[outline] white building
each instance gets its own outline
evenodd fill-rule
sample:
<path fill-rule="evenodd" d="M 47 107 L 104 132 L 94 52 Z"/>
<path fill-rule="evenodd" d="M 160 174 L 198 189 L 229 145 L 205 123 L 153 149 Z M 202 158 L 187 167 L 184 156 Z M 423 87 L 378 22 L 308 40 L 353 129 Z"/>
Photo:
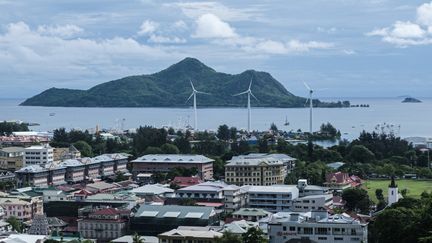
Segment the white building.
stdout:
<path fill-rule="evenodd" d="M 395 203 L 398 202 L 399 199 L 398 188 L 395 182 L 394 177 L 392 177 L 391 182 L 388 188 L 388 206 L 390 206 Z"/>
<path fill-rule="evenodd" d="M 294 185 L 274 185 L 272 186 L 251 186 L 247 189 L 248 201 L 248 207 L 253 208 L 260 208 L 273 213 L 283 211 L 292 210 L 293 200 L 299 198 L 299 189 Z"/>
<path fill-rule="evenodd" d="M 246 195 L 247 191 L 243 187 L 239 187 L 234 185 L 230 185 L 222 189 L 223 192 L 224 202 L 225 211 L 229 213 L 229 212 L 233 212 L 245 206 L 246 204 Z"/>
<path fill-rule="evenodd" d="M 294 200 L 293 199 L 293 204 L 292 211 L 299 212 L 308 212 L 314 210 L 326 210 L 326 208 L 330 208 L 333 204 L 333 195 L 331 194 L 322 194 L 320 195 L 311 195 L 303 197 L 300 197 Z"/>
<path fill-rule="evenodd" d="M 214 182 L 207 181 L 209 182 L 206 182 L 191 186 L 182 188 L 177 190 L 176 193 L 176 197 L 179 198 L 185 198 L 197 200 L 210 199 L 218 200 L 222 200 L 224 199 L 223 194 L 223 189 L 229 186 L 223 182 L 218 181 Z"/>
<path fill-rule="evenodd" d="M 270 243 L 289 242 L 314 242 L 318 243 L 351 242 L 366 243 L 368 239 L 367 236 L 367 224 L 364 224 L 359 221 L 344 214 L 339 216 L 339 214 L 330 216 L 326 211 L 313 211 L 306 213 L 280 212 L 271 216 L 268 223 L 268 232 Z"/>
<path fill-rule="evenodd" d="M 53 148 L 46 144 L 47 145 L 39 146 L 33 146 L 26 148 L 25 147 L 23 158 L 23 166 L 36 165 L 41 165 L 54 162 L 53 161 Z"/>

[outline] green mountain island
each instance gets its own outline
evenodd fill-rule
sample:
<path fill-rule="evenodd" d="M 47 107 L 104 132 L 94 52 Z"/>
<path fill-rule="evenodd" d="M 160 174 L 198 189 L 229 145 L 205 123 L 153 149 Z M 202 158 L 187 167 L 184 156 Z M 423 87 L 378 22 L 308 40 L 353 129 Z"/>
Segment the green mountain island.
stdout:
<path fill-rule="evenodd" d="M 192 101 L 186 102 L 192 91 L 190 80 L 192 81 L 196 89 L 200 91 L 210 93 L 210 95 L 197 94 L 197 102 L 200 107 L 241 107 L 246 105 L 247 95 L 235 96 L 231 95 L 247 90 L 251 79 L 253 80 L 251 89 L 258 100 L 252 99 L 252 106 L 259 107 L 305 107 L 306 98 L 296 96 L 286 90 L 284 86 L 275 79 L 269 73 L 250 70 L 235 75 L 218 72 L 193 58 L 186 58 L 178 63 L 173 65 L 162 71 L 148 75 L 131 76 L 100 84 L 87 90 L 82 90 L 51 88 L 21 103 L 22 106 L 47 106 L 70 107 L 183 107 L 192 105 Z M 347 101 L 341 102 L 323 102 L 313 99 L 314 107 L 349 107 L 351 103 Z"/>

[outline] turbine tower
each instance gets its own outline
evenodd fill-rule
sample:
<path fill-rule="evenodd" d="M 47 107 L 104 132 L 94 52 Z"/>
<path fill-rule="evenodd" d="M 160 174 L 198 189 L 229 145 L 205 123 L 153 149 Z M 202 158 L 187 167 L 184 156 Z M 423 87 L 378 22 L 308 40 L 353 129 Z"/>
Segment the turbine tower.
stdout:
<path fill-rule="evenodd" d="M 309 93 L 309 97 L 306 101 L 306 104 L 309 99 L 310 105 L 310 114 L 309 123 L 309 127 L 310 137 L 312 134 L 312 130 L 313 130 L 312 126 L 313 116 L 313 101 L 312 96 L 314 91 L 310 88 L 308 84 L 304 82 L 305 87 L 308 89 Z"/>
<path fill-rule="evenodd" d="M 205 94 L 209 95 L 209 93 L 206 93 L 201 91 L 197 91 L 194 86 L 191 80 L 190 79 L 190 83 L 192 88 L 192 93 L 186 101 L 187 103 L 193 96 L 193 100 L 194 116 L 194 130 L 198 130 L 197 112 L 196 95 L 197 94 Z"/>
<path fill-rule="evenodd" d="M 247 90 L 237 94 L 236 94 L 232 96 L 237 96 L 245 94 L 247 94 L 247 100 L 248 118 L 248 132 L 252 131 L 251 130 L 251 111 L 250 98 L 251 96 L 257 100 L 258 102 L 258 100 L 253 94 L 251 90 L 252 80 L 252 78 L 249 85 L 249 86 Z"/>

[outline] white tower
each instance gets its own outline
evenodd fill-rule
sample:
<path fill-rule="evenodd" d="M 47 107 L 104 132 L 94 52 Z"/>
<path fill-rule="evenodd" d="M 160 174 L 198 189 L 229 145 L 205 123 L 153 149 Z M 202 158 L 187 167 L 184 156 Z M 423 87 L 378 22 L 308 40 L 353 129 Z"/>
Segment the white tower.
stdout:
<path fill-rule="evenodd" d="M 399 199 L 398 188 L 396 184 L 393 175 L 391 181 L 391 182 L 388 188 L 388 206 L 390 206 L 395 203 L 398 202 Z"/>
<path fill-rule="evenodd" d="M 247 125 L 248 132 L 251 132 L 251 100 L 250 98 L 251 96 L 258 101 L 258 100 L 253 94 L 251 90 L 252 82 L 252 78 L 251 80 L 248 89 L 245 91 L 234 95 L 232 96 L 237 96 L 245 94 L 247 94 L 247 100 L 248 118 L 248 127 Z"/>
<path fill-rule="evenodd" d="M 191 80 L 190 79 L 190 83 L 192 88 L 192 93 L 189 97 L 186 102 L 190 100 L 193 96 L 193 100 L 194 118 L 194 130 L 197 131 L 198 129 L 197 109 L 196 94 L 205 94 L 209 95 L 209 93 L 207 93 L 199 91 L 196 90 Z"/>

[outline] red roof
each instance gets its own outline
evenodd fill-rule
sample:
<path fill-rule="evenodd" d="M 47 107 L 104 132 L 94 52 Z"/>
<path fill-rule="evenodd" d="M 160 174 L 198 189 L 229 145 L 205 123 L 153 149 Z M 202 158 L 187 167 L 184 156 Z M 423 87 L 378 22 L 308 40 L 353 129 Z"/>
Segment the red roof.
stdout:
<path fill-rule="evenodd" d="M 96 215 L 115 215 L 120 214 L 125 212 L 123 211 L 121 211 L 114 208 L 106 208 L 98 210 L 91 214 Z"/>
<path fill-rule="evenodd" d="M 216 207 L 221 207 L 225 204 L 222 203 L 212 202 L 196 202 L 197 205 L 202 206 L 206 206 L 213 207 L 218 208 Z"/>
<path fill-rule="evenodd" d="M 177 176 L 179 177 L 175 177 L 172 182 L 173 183 L 181 187 L 186 187 L 199 184 L 203 182 L 199 177 L 181 177 Z"/>
<path fill-rule="evenodd" d="M 359 186 L 364 182 L 359 177 L 354 175 L 350 176 L 349 177 L 348 173 L 340 172 L 334 172 L 336 173 L 331 173 L 326 175 L 326 181 L 327 183 L 336 184 L 349 184 L 353 187 L 355 187 Z"/>
<path fill-rule="evenodd" d="M 81 190 L 73 194 L 76 195 L 85 195 L 86 196 L 94 194 L 84 189 Z"/>

